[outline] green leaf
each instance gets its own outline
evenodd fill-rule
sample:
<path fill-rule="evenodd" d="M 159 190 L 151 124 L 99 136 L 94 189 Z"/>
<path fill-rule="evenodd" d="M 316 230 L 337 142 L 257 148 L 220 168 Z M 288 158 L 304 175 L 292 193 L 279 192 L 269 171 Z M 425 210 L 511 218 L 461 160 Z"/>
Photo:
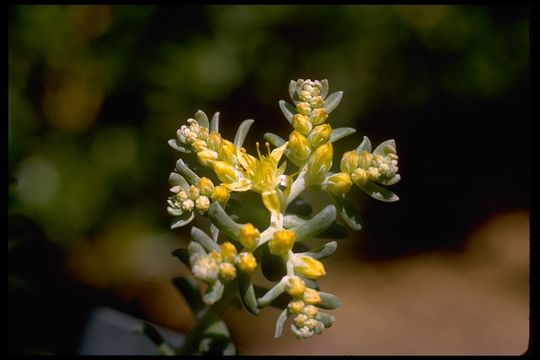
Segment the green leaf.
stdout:
<path fill-rule="evenodd" d="M 275 147 L 278 147 L 282 145 L 286 142 L 284 139 L 279 136 L 275 134 L 269 132 L 264 134 L 264 138 L 271 144 Z"/>
<path fill-rule="evenodd" d="M 276 322 L 275 337 L 275 338 L 279 338 L 280 337 L 282 333 L 283 327 L 288 317 L 288 311 L 286 307 L 280 314 Z"/>
<path fill-rule="evenodd" d="M 204 247 L 207 252 L 215 251 L 219 252 L 220 248 L 218 244 L 209 236 L 203 231 L 197 227 L 193 226 L 191 230 L 191 235 L 192 239 L 200 244 Z"/>
<path fill-rule="evenodd" d="M 304 282 L 306 286 L 307 287 L 312 289 L 319 290 L 320 288 L 318 283 L 316 280 L 307 278 L 308 277 L 301 276 L 300 277 Z"/>
<path fill-rule="evenodd" d="M 191 241 L 188 246 L 187 250 L 190 257 L 194 255 L 194 254 L 198 254 L 200 256 L 205 256 L 208 254 L 200 244 L 193 241 Z"/>
<path fill-rule="evenodd" d="M 303 83 L 306 81 L 303 79 L 299 79 L 297 82 L 297 87 L 296 92 L 298 96 L 300 96 L 302 89 Z"/>
<path fill-rule="evenodd" d="M 174 218 L 171 224 L 171 229 L 179 228 L 188 224 L 193 220 L 195 215 L 194 212 L 186 212 L 181 215 Z"/>
<path fill-rule="evenodd" d="M 248 119 L 246 120 L 245 120 L 240 124 L 235 136 L 234 141 L 234 146 L 239 150 L 242 146 L 249 130 L 254 121 L 253 119 Z"/>
<path fill-rule="evenodd" d="M 220 113 L 219 112 L 215 112 L 211 120 L 210 125 L 209 132 L 214 132 L 218 133 L 219 131 L 219 117 Z"/>
<path fill-rule="evenodd" d="M 235 240 L 239 238 L 240 230 L 242 226 L 231 219 L 229 215 L 225 211 L 218 202 L 213 202 L 210 206 L 208 211 L 208 215 L 214 225 L 228 237 Z"/>
<path fill-rule="evenodd" d="M 201 297 L 199 290 L 198 281 L 194 278 L 190 276 L 184 276 L 180 277 L 175 277 L 173 280 L 174 285 L 180 292 L 186 300 L 191 309 L 197 315 L 206 307 Z"/>
<path fill-rule="evenodd" d="M 361 155 L 362 151 L 366 151 L 369 153 L 371 153 L 372 147 L 371 143 L 368 137 L 364 135 L 362 143 L 356 148 L 356 152 Z"/>
<path fill-rule="evenodd" d="M 303 255 L 311 257 L 315 259 L 322 259 L 327 258 L 334 254 L 337 248 L 337 242 L 333 241 L 332 241 L 309 251 L 301 253 L 296 254 L 299 255 Z"/>
<path fill-rule="evenodd" d="M 230 338 L 230 334 L 224 321 L 217 321 L 212 324 L 204 330 L 203 337 L 199 345 L 199 350 L 201 353 L 201 355 L 235 355 L 235 349 L 232 343 Z"/>
<path fill-rule="evenodd" d="M 248 311 L 255 315 L 258 315 L 259 311 L 257 304 L 257 301 L 254 289 L 253 283 L 252 283 L 250 274 L 245 273 L 240 271 L 238 274 L 240 295 L 244 305 Z"/>
<path fill-rule="evenodd" d="M 373 152 L 373 154 L 378 154 L 384 157 L 386 155 L 389 153 L 396 153 L 396 145 L 394 140 L 390 139 L 383 142 L 377 146 Z"/>
<path fill-rule="evenodd" d="M 189 258 L 190 256 L 187 249 L 180 248 L 182 249 L 177 249 L 172 252 L 172 255 L 176 257 L 181 261 L 188 267 L 190 267 L 190 263 Z"/>
<path fill-rule="evenodd" d="M 171 206 L 167 206 L 167 211 L 170 215 L 175 216 L 180 216 L 184 213 L 182 209 L 170 207 Z"/>
<path fill-rule="evenodd" d="M 354 230 L 361 230 L 363 226 L 363 222 L 360 216 L 358 211 L 352 204 L 344 195 L 340 196 L 331 194 L 337 205 L 344 220 L 347 224 L 350 227 Z"/>
<path fill-rule="evenodd" d="M 183 146 L 182 145 L 180 142 L 175 139 L 170 139 L 169 141 L 168 139 L 168 144 L 174 149 L 183 153 L 191 153 L 191 150 Z"/>
<path fill-rule="evenodd" d="M 336 216 L 336 209 L 334 205 L 328 205 L 323 209 L 316 215 L 307 221 L 303 224 L 299 226 L 292 228 L 296 235 L 296 241 L 312 237 L 322 232 L 335 220 Z"/>
<path fill-rule="evenodd" d="M 224 290 L 224 285 L 220 280 L 216 280 L 216 281 L 210 284 L 209 285 L 206 291 L 203 296 L 203 300 L 205 304 L 210 305 L 214 304 L 215 303 L 220 300 L 223 294 Z"/>
<path fill-rule="evenodd" d="M 329 113 L 335 109 L 339 104 L 341 100 L 343 95 L 343 91 L 340 91 L 333 93 L 326 98 L 325 100 L 324 107 L 328 112 Z"/>
<path fill-rule="evenodd" d="M 194 115 L 195 121 L 196 119 L 200 126 L 207 128 L 209 128 L 209 121 L 207 115 L 202 110 L 198 110 Z"/>
<path fill-rule="evenodd" d="M 185 178 L 179 174 L 175 172 L 171 172 L 169 178 L 169 183 L 171 187 L 177 186 L 181 186 L 186 191 L 189 187 L 189 185 Z"/>
<path fill-rule="evenodd" d="M 329 84 L 327 79 L 324 79 L 320 81 L 321 83 L 321 93 L 320 95 L 324 100 L 328 94 L 329 88 Z"/>
<path fill-rule="evenodd" d="M 316 306 L 320 307 L 321 308 L 330 310 L 338 308 L 341 304 L 342 303 L 340 299 L 336 296 L 332 294 L 319 291 L 320 301 Z"/>
<path fill-rule="evenodd" d="M 291 100 L 295 101 L 294 95 L 296 92 L 297 85 L 296 81 L 292 80 L 291 79 L 289 86 L 289 93 Z"/>
<path fill-rule="evenodd" d="M 212 239 L 216 242 L 218 241 L 219 235 L 219 229 L 215 226 L 212 223 L 210 226 L 210 230 L 212 237 Z"/>
<path fill-rule="evenodd" d="M 328 228 L 319 234 L 315 236 L 316 238 L 327 239 L 344 239 L 349 237 L 349 234 L 346 228 L 342 225 L 338 223 L 334 222 L 328 227 Z"/>
<path fill-rule="evenodd" d="M 285 291 L 285 284 L 282 280 L 276 284 L 276 285 L 266 292 L 266 294 L 257 300 L 258 306 L 260 308 L 261 308 L 268 305 L 280 295 Z"/>
<path fill-rule="evenodd" d="M 261 270 L 263 274 L 268 280 L 273 281 L 277 281 L 281 280 L 286 273 L 286 267 L 281 257 L 271 254 L 267 245 L 258 247 L 256 251 L 256 255 L 260 254 L 260 256 L 256 256 L 260 261 Z"/>
<path fill-rule="evenodd" d="M 157 346 L 161 355 L 174 355 L 174 352 L 170 345 L 164 340 L 162 336 L 156 328 L 150 324 L 146 322 L 136 328 L 135 332 L 143 334 Z"/>
<path fill-rule="evenodd" d="M 182 159 L 179 159 L 176 163 L 176 170 L 187 179 L 188 182 L 192 184 L 197 184 L 200 179 L 200 177 L 196 174 L 186 165 Z"/>
<path fill-rule="evenodd" d="M 328 143 L 332 143 L 340 139 L 352 134 L 356 132 L 356 129 L 349 127 L 344 127 L 340 128 L 337 128 L 332 130 Z"/>
<path fill-rule="evenodd" d="M 292 105 L 285 101 L 284 100 L 280 100 L 279 102 L 279 106 L 289 123 L 292 123 L 292 119 L 296 111 L 295 109 Z"/>
<path fill-rule="evenodd" d="M 296 227 L 302 225 L 306 220 L 299 217 L 300 216 L 294 215 L 285 215 L 284 218 L 283 223 L 283 227 L 286 228 Z"/>
<path fill-rule="evenodd" d="M 384 188 L 377 185 L 370 181 L 369 181 L 364 185 L 359 188 L 375 199 L 380 201 L 389 202 L 394 202 L 399 200 L 399 197 L 390 191 Z"/>
<path fill-rule="evenodd" d="M 332 326 L 332 325 L 335 321 L 335 317 L 327 313 L 323 312 L 318 312 L 317 317 L 316 315 L 316 320 L 320 321 L 324 324 L 325 328 L 328 328 Z"/>

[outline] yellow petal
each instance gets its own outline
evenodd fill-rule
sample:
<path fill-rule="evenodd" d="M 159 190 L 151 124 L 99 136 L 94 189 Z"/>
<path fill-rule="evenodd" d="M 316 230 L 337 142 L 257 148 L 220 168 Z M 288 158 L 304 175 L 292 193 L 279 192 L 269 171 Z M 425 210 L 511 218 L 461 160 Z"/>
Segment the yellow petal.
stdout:
<path fill-rule="evenodd" d="M 265 206 L 269 211 L 279 217 L 281 205 L 280 201 L 279 196 L 276 190 L 270 190 L 272 191 L 267 191 L 262 193 L 262 200 Z"/>
<path fill-rule="evenodd" d="M 231 191 L 242 192 L 246 191 L 251 190 L 252 186 L 251 180 L 247 179 L 244 178 L 237 181 L 230 183 L 226 184 L 228 183 L 222 184 Z"/>
<path fill-rule="evenodd" d="M 276 164 L 278 163 L 282 156 L 288 145 L 288 142 L 283 143 L 280 147 L 276 148 L 272 151 L 270 155 L 276 162 Z"/>

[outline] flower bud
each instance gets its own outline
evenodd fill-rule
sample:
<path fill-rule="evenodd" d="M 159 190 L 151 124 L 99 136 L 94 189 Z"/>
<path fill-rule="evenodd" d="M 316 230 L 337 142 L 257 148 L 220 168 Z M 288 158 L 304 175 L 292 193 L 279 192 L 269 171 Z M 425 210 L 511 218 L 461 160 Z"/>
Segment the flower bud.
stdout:
<path fill-rule="evenodd" d="M 219 159 L 227 162 L 231 164 L 235 164 L 236 162 L 236 149 L 233 143 L 228 140 L 224 139 L 222 139 L 221 145 L 219 150 L 218 153 Z"/>
<path fill-rule="evenodd" d="M 253 272 L 257 266 L 257 262 L 255 258 L 252 253 L 247 252 L 244 252 L 240 253 L 236 261 L 239 269 L 244 272 L 249 273 Z"/>
<path fill-rule="evenodd" d="M 217 160 L 218 156 L 217 152 L 207 149 L 201 151 L 197 153 L 197 157 L 199 161 L 202 165 L 206 167 L 210 167 L 213 161 Z"/>
<path fill-rule="evenodd" d="M 198 139 L 202 140 L 206 142 L 207 138 L 208 140 L 209 133 L 209 129 L 205 127 L 200 127 L 200 129 L 198 135 Z"/>
<path fill-rule="evenodd" d="M 230 242 L 225 242 L 220 245 L 220 251 L 222 256 L 225 261 L 233 263 L 235 260 L 237 253 L 236 247 Z"/>
<path fill-rule="evenodd" d="M 324 101 L 322 97 L 320 96 L 313 96 L 310 100 L 310 104 L 313 109 L 322 108 L 324 104 Z"/>
<path fill-rule="evenodd" d="M 189 186 L 187 194 L 190 199 L 194 201 L 198 198 L 200 194 L 199 190 L 196 186 L 192 185 Z"/>
<path fill-rule="evenodd" d="M 354 150 L 350 151 L 348 151 L 343 154 L 340 165 L 340 170 L 343 172 L 350 174 L 358 167 L 359 161 L 359 157 L 358 153 Z"/>
<path fill-rule="evenodd" d="M 194 148 L 195 152 L 199 152 L 204 150 L 207 149 L 207 144 L 205 141 L 197 139 L 198 140 L 194 140 L 192 144 L 191 143 L 193 150 Z"/>
<path fill-rule="evenodd" d="M 317 108 L 313 110 L 312 109 L 310 116 L 311 121 L 314 125 L 318 125 L 323 123 L 327 120 L 328 116 L 328 111 L 324 108 Z"/>
<path fill-rule="evenodd" d="M 293 117 L 292 121 L 292 125 L 294 129 L 302 134 L 302 135 L 307 136 L 311 130 L 312 129 L 312 125 L 308 117 L 304 115 L 299 114 L 295 114 Z"/>
<path fill-rule="evenodd" d="M 221 146 L 222 139 L 220 134 L 216 132 L 211 132 L 209 135 L 207 140 L 208 148 L 212 150 L 218 152 Z"/>
<path fill-rule="evenodd" d="M 326 275 L 326 272 L 323 264 L 319 261 L 308 256 L 302 255 L 295 257 L 294 262 L 294 268 L 295 272 L 307 278 L 312 279 L 318 279 Z"/>
<path fill-rule="evenodd" d="M 204 212 L 208 211 L 208 210 L 210 203 L 209 198 L 206 196 L 201 196 L 197 198 L 195 202 L 195 206 L 199 211 Z"/>
<path fill-rule="evenodd" d="M 212 163 L 213 169 L 220 181 L 224 183 L 230 183 L 234 182 L 238 179 L 237 175 L 233 166 L 229 163 L 225 161 L 214 161 Z"/>
<path fill-rule="evenodd" d="M 180 190 L 176 195 L 176 200 L 182 202 L 188 199 L 188 195 L 187 194 L 184 190 Z"/>
<path fill-rule="evenodd" d="M 219 264 L 219 266 L 220 276 L 225 280 L 231 280 L 235 278 L 236 276 L 236 269 L 233 264 L 226 262 Z"/>
<path fill-rule="evenodd" d="M 378 169 L 374 167 L 370 167 L 369 169 L 368 167 L 367 173 L 369 180 L 373 181 L 377 181 L 379 179 L 380 175 L 379 171 Z"/>
<path fill-rule="evenodd" d="M 260 236 L 259 230 L 252 225 L 251 223 L 246 223 L 240 230 L 239 240 L 240 242 L 245 248 L 250 249 L 254 249 L 257 245 L 258 240 Z"/>
<path fill-rule="evenodd" d="M 308 116 L 311 112 L 311 108 L 308 102 L 299 102 L 296 107 L 296 111 L 300 114 Z"/>
<path fill-rule="evenodd" d="M 288 307 L 289 312 L 293 314 L 297 314 L 302 312 L 303 310 L 305 305 L 303 301 L 301 300 L 293 300 L 289 302 Z"/>
<path fill-rule="evenodd" d="M 192 273 L 197 279 L 202 280 L 208 282 L 213 282 L 217 279 L 219 272 L 219 268 L 218 264 L 215 260 L 208 256 L 204 256 L 197 258 L 194 262 L 192 266 Z"/>
<path fill-rule="evenodd" d="M 303 301 L 307 304 L 314 305 L 320 302 L 320 296 L 318 291 L 310 288 L 306 288 L 303 295 Z"/>
<path fill-rule="evenodd" d="M 230 196 L 229 190 L 224 186 L 223 185 L 219 185 L 214 188 L 214 189 L 212 193 L 211 198 L 213 201 L 217 201 L 219 203 L 223 206 L 226 204 Z"/>
<path fill-rule="evenodd" d="M 298 315 L 294 317 L 293 322 L 295 326 L 301 328 L 308 319 L 309 321 L 309 319 L 306 315 L 302 314 L 298 314 Z"/>
<path fill-rule="evenodd" d="M 201 177 L 198 182 L 197 186 L 201 194 L 205 196 L 211 196 L 212 193 L 214 189 L 214 185 L 210 179 L 205 177 Z"/>
<path fill-rule="evenodd" d="M 311 151 L 309 143 L 305 136 L 304 136 L 299 132 L 295 130 L 290 134 L 288 147 L 291 151 L 292 154 L 297 160 L 302 161 L 307 159 L 311 153 Z"/>
<path fill-rule="evenodd" d="M 303 90 L 302 92 L 301 90 L 300 97 L 299 95 L 300 100 L 308 102 L 312 98 L 311 91 L 309 91 Z"/>
<path fill-rule="evenodd" d="M 194 207 L 194 203 L 193 200 L 189 199 L 182 201 L 182 206 L 183 210 L 188 211 L 192 211 Z"/>
<path fill-rule="evenodd" d="M 327 143 L 330 138 L 330 137 L 332 130 L 331 126 L 328 124 L 322 124 L 324 125 L 319 125 L 315 127 L 309 135 L 308 139 L 310 144 L 312 148 L 316 148 L 322 144 Z"/>
<path fill-rule="evenodd" d="M 368 175 L 366 171 L 363 169 L 359 167 L 352 172 L 351 177 L 352 181 L 358 186 L 362 186 L 366 184 L 368 179 Z"/>
<path fill-rule="evenodd" d="M 318 310 L 315 306 L 311 305 L 305 305 L 303 310 L 302 313 L 311 318 L 313 318 L 318 315 Z"/>
<path fill-rule="evenodd" d="M 341 172 L 333 175 L 328 178 L 327 179 L 326 189 L 332 193 L 339 196 L 345 194 L 351 189 L 352 183 L 350 176 L 346 173 Z"/>
<path fill-rule="evenodd" d="M 294 231 L 290 230 L 278 230 L 274 232 L 273 237 L 269 242 L 269 248 L 270 252 L 274 255 L 282 255 L 286 253 L 293 248 L 294 243 L 295 239 L 295 235 Z"/>
<path fill-rule="evenodd" d="M 360 155 L 359 158 L 359 167 L 360 167 L 366 170 L 371 166 L 371 163 L 373 159 L 373 155 L 370 153 L 364 150 Z"/>
<path fill-rule="evenodd" d="M 304 282 L 300 277 L 296 276 L 290 276 L 287 281 L 286 284 L 285 289 L 287 293 L 294 297 L 298 297 L 303 296 L 304 292 L 306 289 L 305 283 Z"/>
<path fill-rule="evenodd" d="M 327 143 L 318 147 L 308 160 L 307 167 L 306 179 L 311 183 L 321 183 L 327 173 L 330 169 L 332 165 L 333 147 L 331 143 Z"/>

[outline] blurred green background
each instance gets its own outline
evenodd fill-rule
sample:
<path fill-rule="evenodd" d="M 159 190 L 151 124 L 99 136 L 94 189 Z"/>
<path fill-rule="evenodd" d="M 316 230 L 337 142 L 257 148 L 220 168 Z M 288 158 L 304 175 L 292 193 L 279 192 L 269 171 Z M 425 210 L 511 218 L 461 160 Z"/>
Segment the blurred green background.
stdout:
<path fill-rule="evenodd" d="M 74 353 L 86 311 L 96 304 L 107 304 L 156 321 L 168 317 L 167 312 L 150 315 L 140 300 L 140 284 L 168 278 L 180 268 L 170 251 L 187 243 L 187 229 L 171 232 L 165 201 L 168 194 L 168 176 L 180 154 L 166 145 L 177 129 L 200 108 L 210 115 L 219 110 L 223 133 L 231 139 L 239 123 L 248 117 L 257 120 L 246 142 L 255 143 L 268 130 L 286 137 L 290 129 L 277 104 L 279 99 L 288 100 L 288 81 L 302 78 L 329 79 L 330 91 L 344 90 L 343 100 L 330 118 L 333 127 L 352 126 L 359 131 L 337 145 L 336 154 L 356 146 L 365 134 L 375 143 L 391 138 L 396 139 L 403 181 L 392 188 L 402 198 L 398 204 L 380 204 L 356 192 L 351 195 L 361 208 L 367 228 L 345 242 L 354 254 L 365 261 L 385 260 L 438 250 L 460 251 L 466 234 L 489 215 L 513 209 L 529 209 L 531 188 L 531 93 L 529 25 L 530 6 L 295 6 L 231 6 L 20 5 L 8 7 L 8 235 L 9 353 Z"/>

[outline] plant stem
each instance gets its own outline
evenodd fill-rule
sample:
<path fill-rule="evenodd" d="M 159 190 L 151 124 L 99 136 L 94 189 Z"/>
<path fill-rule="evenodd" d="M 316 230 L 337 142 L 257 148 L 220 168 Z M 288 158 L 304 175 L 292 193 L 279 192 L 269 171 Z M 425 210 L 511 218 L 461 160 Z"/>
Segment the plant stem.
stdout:
<path fill-rule="evenodd" d="M 236 294 L 235 290 L 237 289 L 237 280 L 235 279 L 227 284 L 222 297 L 219 301 L 212 305 L 207 307 L 202 311 L 197 323 L 187 334 L 184 342 L 181 347 L 177 349 L 176 354 L 179 355 L 192 355 L 198 352 L 200 342 L 203 339 L 205 330 L 210 326 L 221 319 L 221 315 L 230 304 Z"/>

